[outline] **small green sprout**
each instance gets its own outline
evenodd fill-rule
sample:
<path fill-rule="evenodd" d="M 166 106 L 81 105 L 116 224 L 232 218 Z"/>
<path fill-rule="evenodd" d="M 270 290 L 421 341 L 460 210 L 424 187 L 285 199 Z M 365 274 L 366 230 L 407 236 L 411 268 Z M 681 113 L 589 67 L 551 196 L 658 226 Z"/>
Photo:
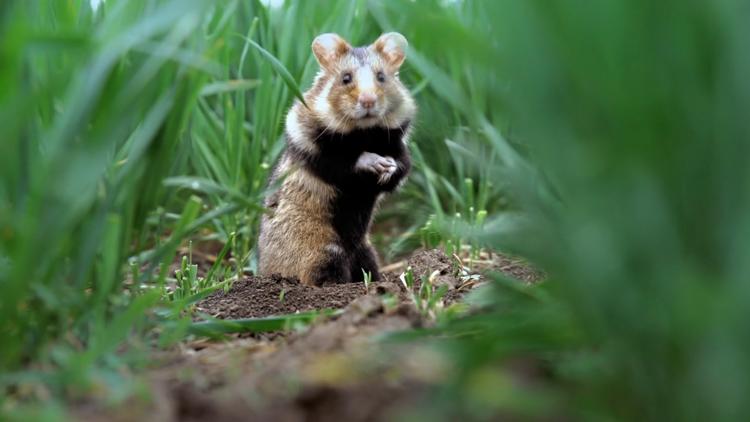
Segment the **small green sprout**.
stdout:
<path fill-rule="evenodd" d="M 363 274 L 363 279 L 365 286 L 366 293 L 369 293 L 369 287 L 372 281 L 372 273 L 363 269 L 361 269 Z"/>
<path fill-rule="evenodd" d="M 407 290 L 408 291 L 412 291 L 412 289 L 414 285 L 414 277 L 413 270 L 411 266 L 409 266 L 404 273 L 401 274 L 399 278 Z"/>
<path fill-rule="evenodd" d="M 173 300 L 185 298 L 199 291 L 202 281 L 202 279 L 198 277 L 198 265 L 190 263 L 188 256 L 183 256 L 181 262 L 180 268 L 175 271 L 176 287 L 172 295 L 168 296 Z"/>
<path fill-rule="evenodd" d="M 435 281 L 440 272 L 435 270 L 428 276 L 424 274 L 421 278 L 421 282 L 417 292 L 414 291 L 415 283 L 415 276 L 411 267 L 408 267 L 406 271 L 399 277 L 408 292 L 411 299 L 418 311 L 425 316 L 435 318 L 439 309 L 442 309 L 443 305 L 442 299 L 447 292 L 448 286 L 436 286 Z"/>

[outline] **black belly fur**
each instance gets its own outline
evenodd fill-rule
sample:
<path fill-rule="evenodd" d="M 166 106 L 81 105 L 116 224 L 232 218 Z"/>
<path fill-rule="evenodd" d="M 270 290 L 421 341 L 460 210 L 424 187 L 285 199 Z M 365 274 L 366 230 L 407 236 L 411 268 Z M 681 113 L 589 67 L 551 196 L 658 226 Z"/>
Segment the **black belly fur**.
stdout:
<path fill-rule="evenodd" d="M 402 141 L 403 135 L 408 127 L 408 122 L 396 129 L 374 128 L 356 130 L 347 134 L 320 132 L 316 134 L 317 153 L 310 153 L 289 142 L 287 152 L 294 161 L 300 163 L 315 175 L 336 188 L 337 192 L 331 205 L 332 214 L 331 223 L 347 253 L 342 257 L 331 257 L 330 261 L 320 267 L 320 280 L 330 280 L 342 276 L 353 281 L 362 279 L 362 269 L 371 272 L 374 280 L 379 278 L 375 254 L 364 242 L 371 220 L 377 198 L 384 192 L 392 191 L 406 175 L 410 168 L 409 152 Z M 387 184 L 379 185 L 375 174 L 354 172 L 354 165 L 361 154 L 365 151 L 392 157 L 397 163 L 398 169 Z"/>

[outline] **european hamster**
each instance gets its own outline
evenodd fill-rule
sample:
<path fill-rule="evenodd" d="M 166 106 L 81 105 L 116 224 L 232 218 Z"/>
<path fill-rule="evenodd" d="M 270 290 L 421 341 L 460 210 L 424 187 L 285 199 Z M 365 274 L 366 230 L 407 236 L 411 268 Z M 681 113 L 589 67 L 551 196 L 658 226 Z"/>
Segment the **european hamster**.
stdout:
<path fill-rule="evenodd" d="M 272 212 L 262 218 L 258 247 L 260 273 L 264 275 L 278 274 L 287 277 L 296 277 L 305 284 L 318 285 L 327 282 L 350 282 L 363 280 L 363 271 L 370 272 L 374 281 L 379 278 L 377 254 L 367 239 L 373 213 L 381 196 L 396 189 L 405 178 L 411 167 L 407 141 L 416 111 L 415 102 L 398 77 L 399 68 L 405 60 L 407 41 L 400 33 L 385 33 L 367 47 L 353 47 L 338 35 L 329 33 L 316 37 L 312 44 L 312 50 L 321 68 L 311 87 L 304 95 L 306 106 L 298 100 L 287 114 L 285 131 L 286 147 L 270 176 L 269 184 L 282 180 L 279 189 L 267 198 L 265 205 Z"/>

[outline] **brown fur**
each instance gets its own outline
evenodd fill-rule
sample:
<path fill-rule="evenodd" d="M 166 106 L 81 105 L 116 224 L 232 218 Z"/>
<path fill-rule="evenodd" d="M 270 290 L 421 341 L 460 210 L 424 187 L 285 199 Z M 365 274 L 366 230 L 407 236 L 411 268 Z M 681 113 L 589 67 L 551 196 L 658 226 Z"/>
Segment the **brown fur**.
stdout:
<path fill-rule="evenodd" d="M 320 245 L 335 244 L 337 236 L 329 222 L 330 214 L 330 198 L 334 193 L 332 188 L 301 168 L 291 168 L 288 163 L 283 163 L 279 170 L 288 174 L 279 190 L 267 202 L 266 206 L 273 212 L 272 216 L 264 215 L 262 222 L 263 229 L 260 235 L 259 244 L 264 245 L 259 264 L 263 274 L 278 274 L 286 276 L 298 277 L 304 284 L 315 284 L 310 270 L 325 258 L 325 251 Z M 303 251 L 296 254 L 291 251 Z"/>

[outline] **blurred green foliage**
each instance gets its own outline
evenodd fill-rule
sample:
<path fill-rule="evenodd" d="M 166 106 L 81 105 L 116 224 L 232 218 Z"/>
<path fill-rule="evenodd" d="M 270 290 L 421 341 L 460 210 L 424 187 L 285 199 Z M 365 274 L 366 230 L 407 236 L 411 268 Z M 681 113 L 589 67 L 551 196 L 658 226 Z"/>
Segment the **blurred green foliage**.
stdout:
<path fill-rule="evenodd" d="M 507 85 L 494 93 L 507 110 L 514 139 L 523 140 L 529 151 L 524 160 L 506 162 L 495 175 L 506 180 L 512 202 L 521 212 L 495 215 L 476 236 L 496 248 L 514 251 L 536 262 L 550 274 L 543 286 L 518 291 L 517 286 L 498 282 L 488 294 L 488 314 L 455 323 L 457 333 L 466 332 L 467 323 L 484 327 L 472 341 L 462 338 L 456 356 L 465 363 L 468 375 L 491 371 L 499 357 L 536 356 L 552 374 L 548 389 L 563 380 L 564 391 L 556 390 L 560 407 L 577 419 L 652 420 L 744 420 L 750 413 L 747 399 L 750 389 L 746 375 L 750 370 L 748 285 L 750 170 L 744 161 L 750 152 L 750 127 L 743 115 L 750 106 L 750 52 L 743 46 L 750 37 L 748 2 L 727 1 L 647 2 L 552 2 L 496 2 L 486 14 L 497 18 L 484 35 L 500 45 L 492 55 Z M 481 355 L 467 354 L 466 350 L 485 350 Z"/>
<path fill-rule="evenodd" d="M 219 241 L 232 262 L 213 274 L 216 285 L 202 286 L 194 272 L 180 283 L 189 299 L 253 266 L 253 249 L 267 172 L 282 148 L 283 115 L 296 94 L 308 86 L 317 69 L 308 46 L 318 32 L 338 32 L 355 44 L 366 44 L 385 30 L 398 30 L 410 40 L 409 58 L 400 75 L 413 90 L 421 109 L 411 149 L 417 165 L 407 186 L 383 208 L 378 221 L 404 235 L 391 244 L 391 253 L 403 253 L 423 241 L 440 242 L 439 229 L 450 228 L 444 238 L 519 253 L 545 269 L 550 279 L 538 286 L 522 286 L 499 278 L 477 296 L 485 311 L 447 324 L 435 343 L 454 359 L 459 375 L 421 415 L 445 419 L 460 415 L 487 420 L 502 415 L 603 420 L 740 420 L 748 417 L 750 346 L 747 272 L 750 261 L 750 171 L 744 162 L 749 155 L 750 65 L 750 6 L 741 0 L 597 1 L 287 1 L 278 9 L 257 1 L 153 0 L 108 0 L 93 11 L 88 1 L 8 0 L 0 3 L 0 333 L 0 411 L 19 401 L 64 396 L 104 379 L 114 395 L 121 394 L 120 368 L 141 362 L 168 305 L 173 319 L 188 302 L 172 303 L 165 286 L 178 247 L 188 239 Z M 530 386 L 517 385 L 511 374 L 520 357 L 543 369 Z M 61 411 L 54 405 L 42 411 L 51 418 Z"/>

